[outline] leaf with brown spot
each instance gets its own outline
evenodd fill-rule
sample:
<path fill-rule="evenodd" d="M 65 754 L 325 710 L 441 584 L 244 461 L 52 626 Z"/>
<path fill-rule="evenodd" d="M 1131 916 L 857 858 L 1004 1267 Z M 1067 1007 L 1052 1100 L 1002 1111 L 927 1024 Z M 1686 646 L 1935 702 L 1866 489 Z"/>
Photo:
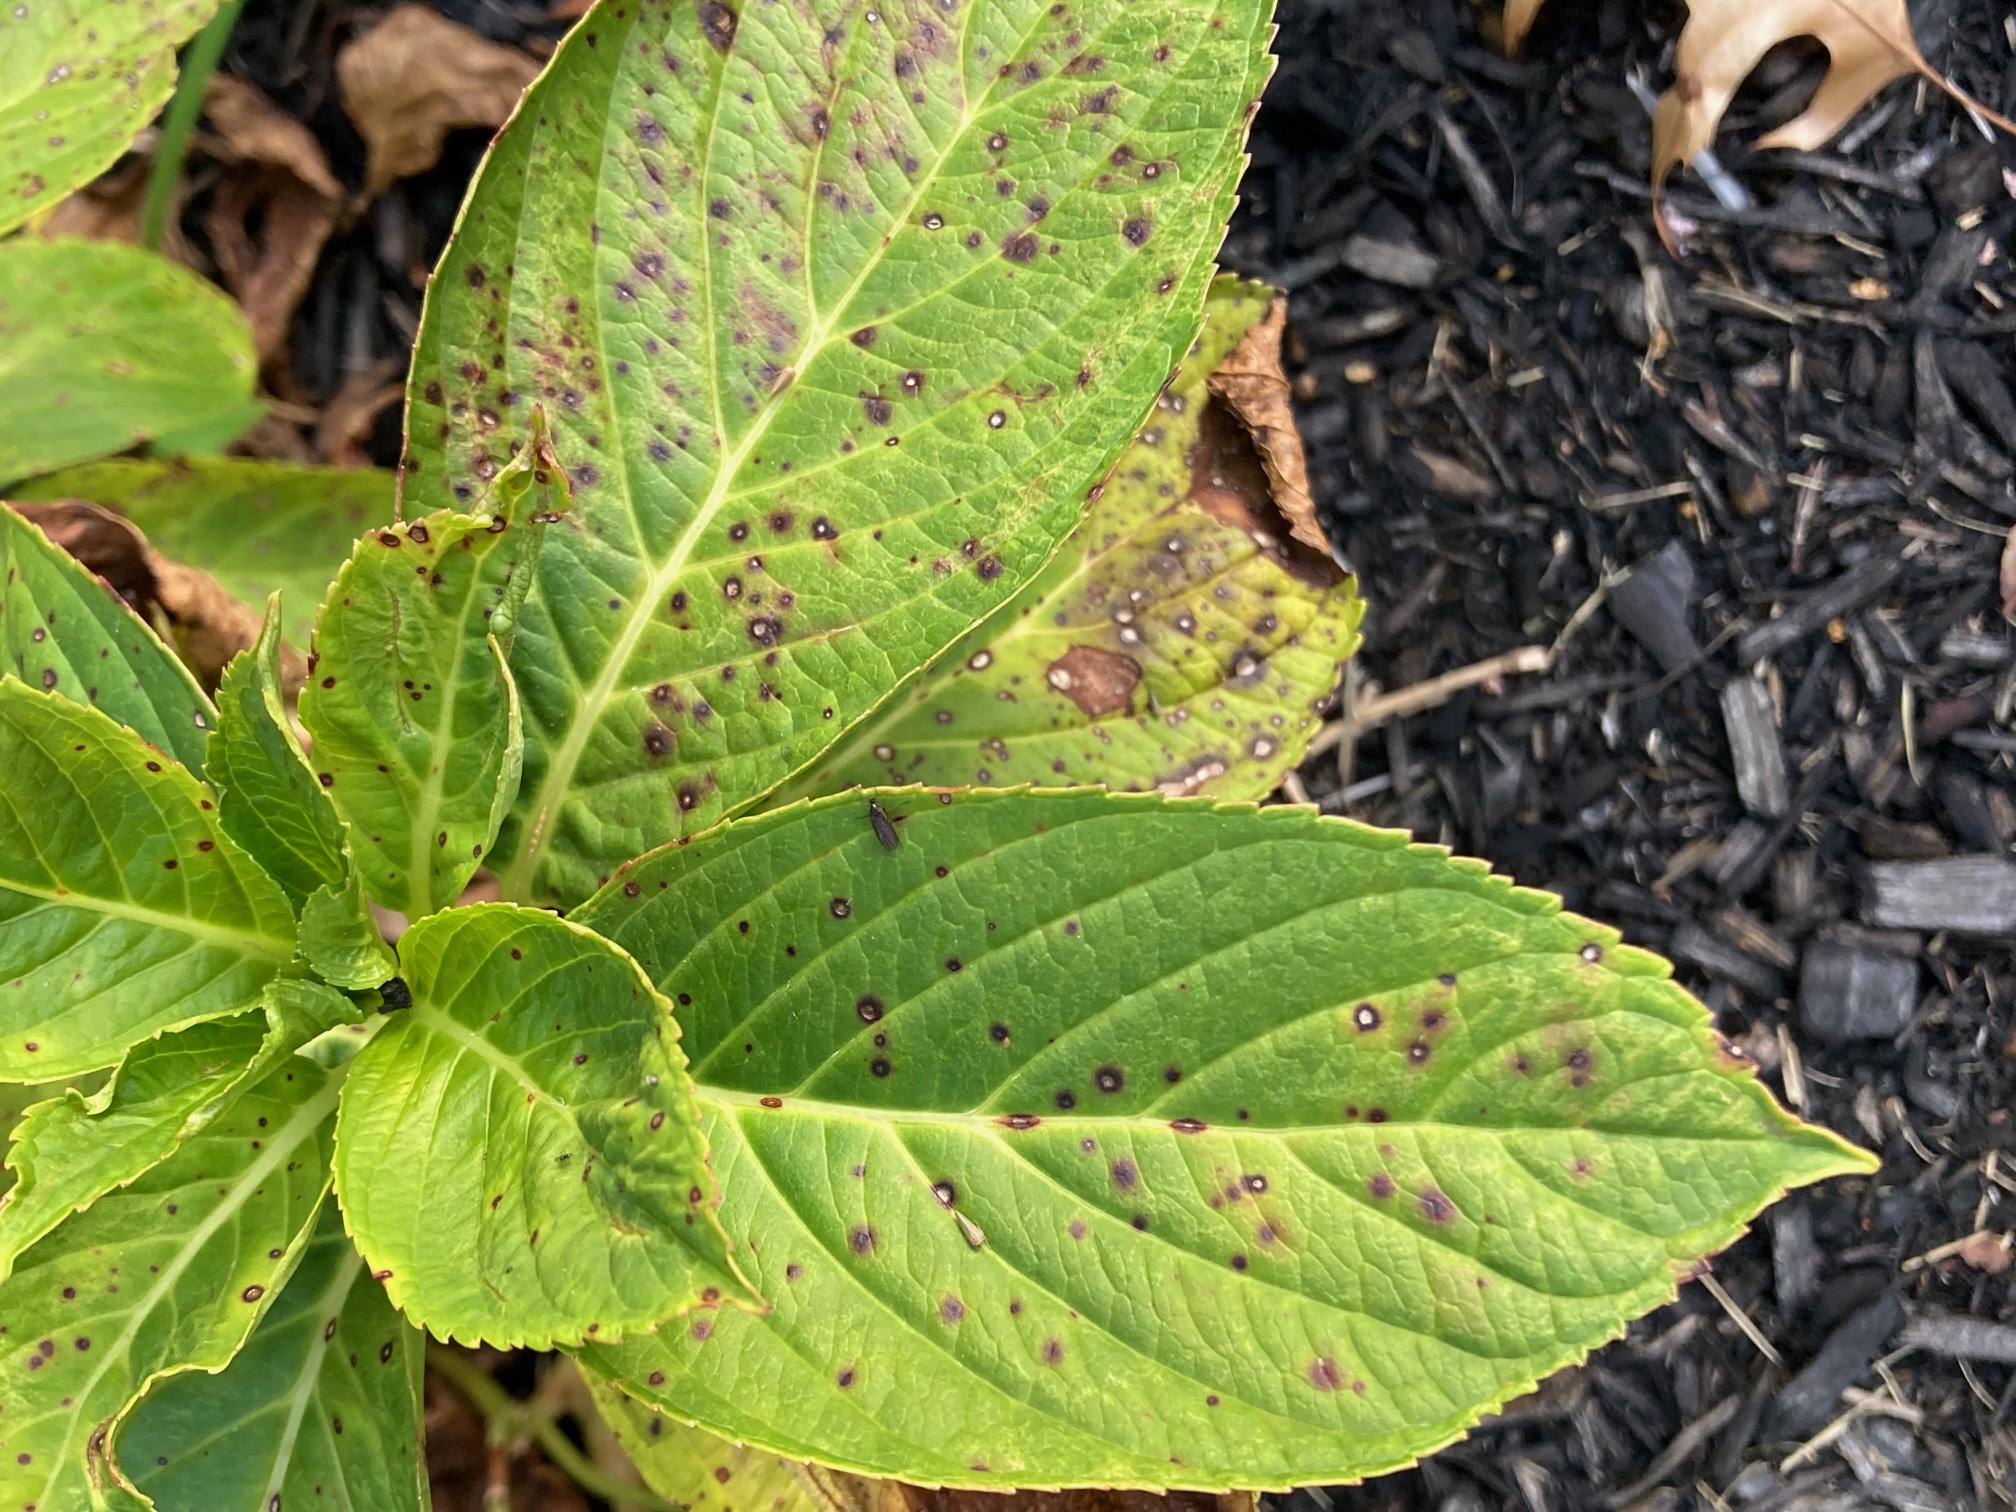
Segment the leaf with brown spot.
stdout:
<path fill-rule="evenodd" d="M 344 107 L 369 149 L 364 194 L 373 199 L 396 180 L 422 173 L 435 164 L 449 130 L 503 125 L 541 66 L 525 53 L 489 40 L 427 5 L 409 4 L 398 7 L 338 52 L 334 66 Z"/>
<path fill-rule="evenodd" d="M 1316 527 L 1306 490 L 1291 510 L 1280 502 L 1306 476 L 1277 362 L 1283 306 L 1270 289 L 1220 276 L 1207 302 L 1207 325 L 1132 446 L 1121 455 L 1087 516 L 1035 583 L 948 650 L 913 688 L 850 736 L 783 797 L 903 780 L 945 785 L 1080 784 L 1257 798 L 1273 790 L 1321 725 L 1319 711 L 1355 644 L 1362 607 L 1351 580 L 1304 540 Z"/>
<path fill-rule="evenodd" d="M 1268 75 L 1266 0 L 961 0 L 810 0 L 790 5 L 641 0 L 588 13 L 492 148 L 430 289 L 408 392 L 408 509 L 456 505 L 520 438 L 530 403 L 546 405 L 582 527 L 551 534 L 512 654 L 525 708 L 526 781 L 498 846 L 505 896 L 567 906 L 638 851 L 753 805 L 804 767 L 1042 569 L 1192 343 L 1242 161 L 1245 111 Z M 1095 80 L 1062 71 L 1081 52 L 1106 59 Z"/>

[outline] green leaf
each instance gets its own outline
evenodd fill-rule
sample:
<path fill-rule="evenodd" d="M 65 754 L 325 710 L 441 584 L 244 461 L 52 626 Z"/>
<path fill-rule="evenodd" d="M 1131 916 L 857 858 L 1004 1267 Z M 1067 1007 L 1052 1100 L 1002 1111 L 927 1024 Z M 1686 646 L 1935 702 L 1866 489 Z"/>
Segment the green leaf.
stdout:
<path fill-rule="evenodd" d="M 95 1093 L 107 1080 L 109 1073 L 102 1070 L 75 1077 L 41 1084 L 0 1084 L 0 1142 L 11 1142 L 25 1115 L 34 1107 L 53 1098 L 61 1098 L 73 1089 L 87 1097 Z M 0 1163 L 0 1196 L 11 1190 L 14 1180 L 14 1171 Z"/>
<path fill-rule="evenodd" d="M 1220 275 L 1206 300 L 1206 327 L 1084 521 L 1030 587 L 950 648 L 907 693 L 862 725 L 790 788 L 796 797 L 894 781 L 942 785 L 1101 785 L 1228 798 L 1263 798 L 1300 762 L 1356 638 L 1362 607 L 1352 580 L 1293 545 L 1285 523 L 1256 514 L 1250 501 L 1265 498 L 1264 475 L 1243 430 L 1213 399 L 1206 380 L 1251 326 L 1267 316 L 1272 290 Z"/>
<path fill-rule="evenodd" d="M 715 1215 L 716 1196 L 669 1007 L 628 958 L 598 937 L 541 911 L 490 903 L 436 913 L 408 930 L 399 942 L 402 971 L 413 1000 L 354 1060 L 339 1122 L 336 1184 L 353 1237 L 403 1313 L 438 1338 L 538 1348 L 593 1336 L 616 1337 L 690 1310 L 750 1299 Z"/>
<path fill-rule="evenodd" d="M 0 483 L 115 452 L 245 404 L 251 393 L 256 367 L 249 326 L 226 294 L 187 269 L 136 247 L 112 242 L 19 238 L 0 246 L 0 411 L 9 417 L 0 437 Z"/>
<path fill-rule="evenodd" d="M 408 495 L 439 505 L 474 496 L 539 398 L 557 415 L 555 445 L 576 486 L 576 518 L 548 544 L 511 659 L 526 708 L 526 781 L 500 846 L 506 897 L 573 903 L 633 854 L 752 802 L 787 778 L 1041 568 L 1195 336 L 1205 284 L 1243 162 L 1240 123 L 1268 74 L 1266 0 L 977 0 L 783 6 L 646 0 L 593 13 L 568 37 L 493 148 L 429 294 L 409 389 Z"/>
<path fill-rule="evenodd" d="M 300 748 L 282 700 L 279 664 L 280 593 L 269 599 L 258 641 L 229 662 L 218 686 L 219 723 L 208 775 L 219 791 L 219 818 L 224 831 L 250 852 L 298 905 L 322 887 L 341 887 L 347 871 L 342 824 Z"/>
<path fill-rule="evenodd" d="M 360 535 L 394 519 L 395 487 L 391 473 L 376 469 L 337 469 L 241 458 L 183 458 L 172 461 L 113 460 L 71 468 L 14 488 L 11 496 L 24 500 L 84 499 L 119 511 L 141 529 L 161 554 L 207 572 L 240 601 L 257 604 L 283 591 L 283 633 L 289 644 L 305 650 L 316 612 L 329 585 Z"/>
<path fill-rule="evenodd" d="M 116 1444 L 117 1462 L 160 1512 L 247 1512 L 325 1506 L 364 1512 L 418 1512 L 427 1505 L 424 1462 L 420 1450 L 423 1336 L 400 1318 L 345 1235 L 338 1207 L 328 1204 L 292 1278 L 244 1347 L 220 1375 L 184 1374 L 169 1378 L 151 1391 L 134 1410 Z"/>
<path fill-rule="evenodd" d="M 350 827 L 369 893 L 415 920 L 453 902 L 485 855 L 519 784 L 522 742 L 517 696 L 505 657 L 545 528 L 565 505 L 565 481 L 550 459 L 541 421 L 535 416 L 533 441 L 499 473 L 478 515 L 443 511 L 365 536 L 335 582 L 316 629 L 317 652 L 298 706 L 314 742 L 316 774 Z"/>
<path fill-rule="evenodd" d="M 767 1512 L 835 1512 L 841 1508 L 870 1505 L 865 1498 L 852 1497 L 831 1472 L 730 1441 L 667 1416 L 632 1399 L 594 1375 L 583 1374 L 594 1405 L 647 1486 L 665 1498 L 694 1512 L 729 1512 L 740 1507 Z"/>
<path fill-rule="evenodd" d="M 13 228 L 109 168 L 167 100 L 175 84 L 175 47 L 195 33 L 217 8 L 216 0 L 167 0 L 151 5 L 99 5 L 77 0 L 25 0 L 0 11 L 0 165 L 0 234 Z"/>
<path fill-rule="evenodd" d="M 129 1047 L 155 1034 L 248 1007 L 293 954 L 293 913 L 279 887 L 222 830 L 207 792 L 191 775 L 103 713 L 0 677 L 0 1080 L 42 1080 L 115 1064 Z"/>
<path fill-rule="evenodd" d="M 382 937 L 365 895 L 361 873 L 351 864 L 341 884 L 322 887 L 308 899 L 300 916 L 298 946 L 301 956 L 322 979 L 335 986 L 355 991 L 380 987 L 398 972 L 396 957 Z"/>
<path fill-rule="evenodd" d="M 1672 1297 L 1680 1280 L 1788 1186 L 1872 1166 L 1865 1155 L 1783 1113 L 1659 960 L 1470 862 L 1311 812 L 1091 792 L 935 794 L 908 788 L 880 794 L 900 844 L 885 851 L 857 794 L 739 821 L 641 861 L 573 916 L 629 949 L 678 1006 L 728 1228 L 771 1306 L 581 1354 L 638 1399 L 740 1441 L 850 1469 L 940 1484 L 1257 1488 L 1355 1479 L 1412 1461 Z"/>
<path fill-rule="evenodd" d="M 294 1268 L 327 1190 L 329 1147 L 339 1080 L 296 1056 L 242 1096 L 232 1109 L 131 1185 L 103 1197 L 25 1253 L 0 1291 L 0 1366 L 9 1382 L 0 1469 L 0 1506 L 34 1505 L 38 1512 L 80 1512 L 107 1497 L 121 1507 L 134 1501 L 94 1482 L 105 1474 L 105 1446 L 118 1418 L 153 1379 L 182 1370 L 219 1370 L 240 1348 Z"/>
<path fill-rule="evenodd" d="M 14 1133 L 6 1164 L 18 1176 L 0 1209 L 0 1282 L 4 1282 L 18 1256 L 69 1216 L 153 1168 L 232 1107 L 238 1097 L 304 1044 L 330 1029 L 362 1017 L 346 998 L 317 983 L 281 979 L 267 984 L 259 1011 L 175 1031 L 135 1047 L 102 1090 L 91 1096 L 77 1090 L 31 1107 Z"/>
<path fill-rule="evenodd" d="M 104 581 L 50 541 L 41 529 L 7 508 L 0 507 L 0 669 L 12 672 L 25 683 L 98 708 L 201 775 L 210 735 L 218 714 L 185 665 Z"/>

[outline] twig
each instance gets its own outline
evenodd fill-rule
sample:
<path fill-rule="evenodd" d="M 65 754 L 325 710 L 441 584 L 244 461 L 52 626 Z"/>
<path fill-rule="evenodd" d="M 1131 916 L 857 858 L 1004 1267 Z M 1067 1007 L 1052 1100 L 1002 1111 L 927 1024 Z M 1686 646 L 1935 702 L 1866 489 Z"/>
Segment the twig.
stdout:
<path fill-rule="evenodd" d="M 1782 1367 L 1783 1361 L 1777 1350 L 1745 1311 L 1710 1272 L 1704 1270 L 1697 1278 L 1751 1342 L 1773 1364 Z"/>
<path fill-rule="evenodd" d="M 598 1467 L 567 1439 L 551 1412 L 511 1396 L 492 1377 L 457 1352 L 430 1339 L 427 1349 L 427 1364 L 475 1407 L 485 1420 L 488 1441 L 493 1448 L 503 1448 L 528 1438 L 536 1441 L 550 1460 L 583 1490 L 606 1501 L 654 1512 L 685 1512 L 680 1508 L 644 1487 L 625 1482 Z"/>
<path fill-rule="evenodd" d="M 1308 754 L 1314 756 L 1331 749 L 1345 739 L 1357 737 L 1388 722 L 1440 706 L 1459 691 L 1509 675 L 1546 671 L 1552 662 L 1547 647 L 1523 646 L 1393 692 L 1379 694 L 1362 702 L 1350 717 L 1328 724 L 1311 743 Z"/>

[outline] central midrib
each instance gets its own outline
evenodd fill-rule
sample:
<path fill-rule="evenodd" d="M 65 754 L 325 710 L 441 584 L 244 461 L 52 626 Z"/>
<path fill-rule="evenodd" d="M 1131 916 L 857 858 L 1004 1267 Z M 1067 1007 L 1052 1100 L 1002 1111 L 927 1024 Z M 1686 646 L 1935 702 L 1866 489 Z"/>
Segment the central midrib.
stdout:
<path fill-rule="evenodd" d="M 708 494 L 643 593 L 632 599 L 621 629 L 592 688 L 578 704 L 566 735 L 547 767 L 525 825 L 523 845 L 503 879 L 503 896 L 526 900 L 552 824 L 571 787 L 574 770 L 655 610 L 685 569 L 698 542 L 727 499 L 729 489 L 744 460 L 761 441 L 796 380 L 766 397 L 762 408 L 739 444 L 722 456 Z M 817 317 L 793 367 L 801 376 L 831 340 L 838 322 L 881 261 L 882 248 L 876 249 L 825 317 Z M 890 225 L 900 229 L 934 183 L 957 143 L 972 129 L 992 91 L 991 84 L 962 110 L 959 123 L 928 172 L 919 179 Z M 711 117 L 708 153 L 696 178 L 704 196 L 711 167 Z M 718 372 L 709 371 L 710 391 L 718 402 L 720 384 Z M 959 53 L 964 57 L 965 35 L 962 27 Z"/>

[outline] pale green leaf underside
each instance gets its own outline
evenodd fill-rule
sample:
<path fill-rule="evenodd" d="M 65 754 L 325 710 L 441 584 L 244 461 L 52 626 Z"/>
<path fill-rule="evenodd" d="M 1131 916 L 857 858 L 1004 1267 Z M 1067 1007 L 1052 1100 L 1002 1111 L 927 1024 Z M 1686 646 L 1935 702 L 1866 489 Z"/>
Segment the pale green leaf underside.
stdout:
<path fill-rule="evenodd" d="M 317 659 L 299 702 L 300 717 L 313 738 L 315 773 L 349 826 L 352 850 L 371 897 L 416 919 L 453 902 L 486 854 L 519 780 L 521 743 L 517 702 L 498 636 L 507 636 L 513 577 L 528 571 L 543 525 L 442 511 L 404 527 L 366 534 L 336 580 L 315 632 Z"/>
<path fill-rule="evenodd" d="M 1221 274 L 1206 299 L 1206 327 L 1084 520 L 1031 586 L 952 646 L 912 689 L 860 726 L 786 790 L 790 798 L 895 782 L 958 786 L 1085 785 L 1237 799 L 1263 798 L 1298 764 L 1355 641 L 1361 606 L 1353 585 L 1323 564 L 1291 564 L 1285 523 L 1264 547 L 1249 528 L 1213 516 L 1198 497 L 1211 489 L 1233 494 L 1199 454 L 1200 426 L 1212 401 L 1205 381 L 1250 326 L 1267 315 L 1273 291 Z M 1232 436 L 1237 422 L 1214 414 L 1218 431 Z"/>
<path fill-rule="evenodd" d="M 396 957 L 381 936 L 364 891 L 361 876 L 352 863 L 342 884 L 322 887 L 309 897 L 299 919 L 297 945 L 301 956 L 320 978 L 334 986 L 354 991 L 380 987 L 398 972 Z"/>
<path fill-rule="evenodd" d="M 764 1451 L 735 1443 L 652 1410 L 590 1373 L 584 1376 L 596 1408 L 647 1486 L 690 1512 L 832 1512 L 841 1499 L 814 1491 L 822 1471 Z"/>
<path fill-rule="evenodd" d="M 128 1047 L 161 1032 L 247 1007 L 293 953 L 293 914 L 281 889 L 221 830 L 209 793 L 186 771 L 99 711 L 0 677 L 0 1080 L 41 1080 L 116 1063 Z"/>
<path fill-rule="evenodd" d="M 1404 1463 L 1455 1437 L 1482 1412 L 1619 1332 L 1788 1185 L 1866 1166 L 1858 1152 L 1785 1116 L 1657 960 L 1470 863 L 1311 812 L 1072 791 L 940 793 L 883 791 L 901 846 L 884 851 L 856 794 L 740 821 L 642 861 L 574 916 L 628 947 L 678 1005 L 730 1233 L 745 1248 L 768 1315 L 730 1314 L 582 1357 L 645 1402 L 786 1455 L 929 1483 L 1253 1487 L 1351 1479 Z"/>
<path fill-rule="evenodd" d="M 218 688 L 219 724 L 207 775 L 219 792 L 220 818 L 225 831 L 249 851 L 298 906 L 323 887 L 340 887 L 348 871 L 342 824 L 301 751 L 282 699 L 278 655 L 280 636 L 280 595 L 270 597 L 258 641 L 226 666 Z"/>
<path fill-rule="evenodd" d="M 247 403 L 256 369 L 249 326 L 224 292 L 169 260 L 122 243 L 24 238 L 0 246 L 0 412 L 9 418 L 0 435 L 0 483 L 116 452 Z"/>
<path fill-rule="evenodd" d="M 240 601 L 257 604 L 283 591 L 283 632 L 288 642 L 305 651 L 318 606 L 358 536 L 394 518 L 394 479 L 378 468 L 338 469 L 245 458 L 180 458 L 172 460 L 114 460 L 72 467 L 13 489 L 13 497 L 25 500 L 83 499 L 113 509 L 134 522 L 165 557 L 205 570 Z"/>
<path fill-rule="evenodd" d="M 160 1383 L 135 1409 L 116 1446 L 118 1464 L 160 1512 L 268 1512 L 272 1508 L 326 1508 L 333 1512 L 416 1512 L 427 1504 L 420 1434 L 424 1339 L 397 1314 L 347 1238 L 336 1204 L 327 1204 L 296 1271 L 251 1338 L 221 1375 L 182 1374 Z"/>
<path fill-rule="evenodd" d="M 715 1215 L 714 1187 L 669 1009 L 629 959 L 589 932 L 537 910 L 489 903 L 445 911 L 412 927 L 400 939 L 401 968 L 414 1000 L 354 1059 L 339 1121 L 337 1186 L 351 1234 L 403 1313 L 439 1338 L 541 1348 L 595 1336 L 618 1337 L 688 1310 L 747 1298 Z"/>
<path fill-rule="evenodd" d="M 102 1070 L 74 1077 L 38 1085 L 17 1083 L 0 1084 L 0 1142 L 11 1142 L 25 1115 L 31 1108 L 50 1099 L 63 1097 L 74 1088 L 81 1096 L 94 1096 L 109 1077 L 109 1072 Z M 0 1163 L 0 1196 L 11 1190 L 14 1180 L 14 1171 Z"/>
<path fill-rule="evenodd" d="M 21 1253 L 70 1215 L 153 1168 L 231 1108 L 241 1094 L 311 1039 L 359 1016 L 346 998 L 315 982 L 280 979 L 266 985 L 260 1010 L 176 1031 L 136 1047 L 122 1062 L 109 1086 L 93 1097 L 72 1091 L 31 1108 L 15 1131 L 5 1159 L 18 1178 L 0 1206 L 0 1282 Z"/>
<path fill-rule="evenodd" d="M 409 390 L 408 503 L 466 500 L 499 465 L 529 403 L 548 405 L 578 506 L 544 554 L 511 662 L 526 708 L 526 780 L 500 848 L 508 897 L 576 902 L 627 858 L 770 791 L 1037 571 L 1189 345 L 1242 160 L 1239 128 L 1269 69 L 1262 0 L 971 0 L 820 0 L 801 6 L 644 2 L 601 6 L 569 37 L 494 147 L 430 293 Z"/>
<path fill-rule="evenodd" d="M 25 1254 L 0 1292 L 0 1327 L 6 1328 L 0 1362 L 10 1386 L 0 1427 L 0 1506 L 36 1505 L 37 1512 L 81 1512 L 93 1505 L 85 1464 L 95 1433 L 116 1418 L 154 1378 L 177 1371 L 220 1368 L 240 1347 L 292 1269 L 328 1187 L 328 1151 L 339 1081 L 298 1056 L 276 1070 L 165 1162 L 72 1218 Z"/>
<path fill-rule="evenodd" d="M 40 528 L 9 509 L 0 508 L 0 672 L 10 671 L 24 683 L 100 709 L 201 776 L 217 713 L 187 668 L 108 585 L 49 540 Z"/>
<path fill-rule="evenodd" d="M 0 234 L 54 203 L 110 166 L 170 96 L 175 78 L 174 50 L 217 10 L 216 0 L 133 0 L 111 5 L 82 0 L 12 0 L 0 13 L 0 175 Z"/>

